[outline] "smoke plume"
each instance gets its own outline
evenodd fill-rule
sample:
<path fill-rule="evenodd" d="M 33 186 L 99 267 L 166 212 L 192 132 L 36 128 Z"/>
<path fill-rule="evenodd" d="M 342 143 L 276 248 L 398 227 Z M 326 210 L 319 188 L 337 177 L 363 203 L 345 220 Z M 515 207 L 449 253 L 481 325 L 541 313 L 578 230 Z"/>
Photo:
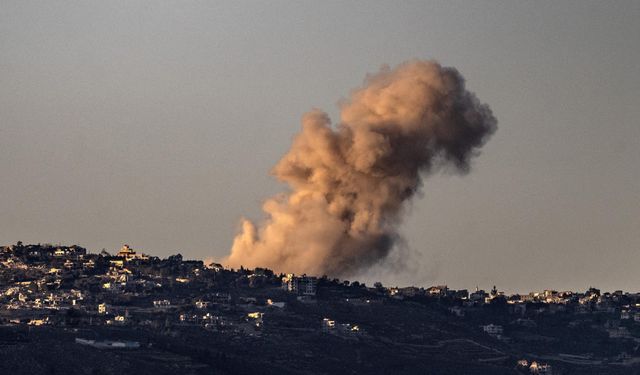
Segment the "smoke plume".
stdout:
<path fill-rule="evenodd" d="M 397 229 L 403 215 L 403 208 L 422 186 L 422 176 L 442 167 L 449 167 L 463 173 L 468 171 L 470 160 L 495 130 L 497 122 L 488 106 L 479 102 L 474 94 L 466 90 L 464 79 L 455 68 L 445 67 L 434 61 L 413 60 L 392 68 L 385 66 L 377 73 L 366 77 L 363 86 L 353 91 L 349 98 L 340 103 L 340 122 L 334 129 L 327 114 L 315 109 L 303 116 L 301 133 L 297 135 L 288 153 L 277 163 L 272 172 L 278 179 L 288 184 L 291 190 L 264 202 L 265 222 L 258 227 L 248 220 L 243 220 L 241 231 L 235 238 L 231 252 L 222 262 L 230 267 L 267 267 L 277 271 L 344 277 L 365 269 L 386 259 L 399 237 Z"/>

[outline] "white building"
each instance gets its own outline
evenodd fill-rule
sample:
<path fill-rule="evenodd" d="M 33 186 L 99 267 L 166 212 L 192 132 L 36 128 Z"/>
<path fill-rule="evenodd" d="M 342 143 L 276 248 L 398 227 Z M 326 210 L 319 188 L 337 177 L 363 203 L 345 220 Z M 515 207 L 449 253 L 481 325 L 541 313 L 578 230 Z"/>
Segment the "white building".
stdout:
<path fill-rule="evenodd" d="M 323 332 L 329 332 L 335 329 L 336 325 L 336 322 L 327 318 L 324 318 L 322 322 L 322 328 Z"/>
<path fill-rule="evenodd" d="M 125 261 L 138 260 L 146 260 L 150 258 L 147 255 L 143 254 L 139 254 L 128 246 L 126 243 L 120 250 L 117 254 L 117 257 L 120 257 L 125 259 Z"/>
<path fill-rule="evenodd" d="M 102 303 L 98 305 L 98 313 L 101 314 L 106 314 L 107 312 L 107 305 L 104 303 Z"/>
<path fill-rule="evenodd" d="M 195 306 L 199 309 L 205 309 L 209 307 L 209 302 L 200 300 L 198 301 L 196 301 Z"/>
<path fill-rule="evenodd" d="M 282 280 L 282 286 L 283 290 L 301 295 L 312 296 L 316 296 L 317 284 L 317 277 L 310 277 L 305 275 L 298 277 L 292 274 L 287 274 Z"/>
<path fill-rule="evenodd" d="M 170 306 L 171 304 L 171 302 L 170 301 L 165 299 L 166 300 L 154 300 L 153 302 L 153 306 L 156 308 L 165 308 Z"/>
<path fill-rule="evenodd" d="M 487 325 L 482 326 L 483 330 L 483 331 L 492 336 L 499 337 L 503 334 L 503 328 L 501 325 L 489 324 Z"/>

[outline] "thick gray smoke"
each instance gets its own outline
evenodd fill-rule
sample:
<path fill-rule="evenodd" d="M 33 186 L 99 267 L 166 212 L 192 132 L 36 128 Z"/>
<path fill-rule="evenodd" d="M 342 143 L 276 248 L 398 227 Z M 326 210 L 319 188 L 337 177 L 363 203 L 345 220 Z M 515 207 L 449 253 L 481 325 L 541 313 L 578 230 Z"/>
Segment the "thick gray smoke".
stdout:
<path fill-rule="evenodd" d="M 470 158 L 477 155 L 480 148 L 495 130 L 497 122 L 488 106 L 478 101 L 474 94 L 466 90 L 463 78 L 455 68 L 443 67 L 436 62 L 413 60 L 392 68 L 385 66 L 378 73 L 367 76 L 363 86 L 353 91 L 349 99 L 341 102 L 341 121 L 334 129 L 327 114 L 317 109 L 303 116 L 301 133 L 296 137 L 289 151 L 273 169 L 273 175 L 290 186 L 291 190 L 266 201 L 263 208 L 268 218 L 258 227 L 244 219 L 241 231 L 235 239 L 230 254 L 222 263 L 234 267 L 267 267 L 278 271 L 343 277 L 351 275 L 386 259 L 398 238 L 397 229 L 402 217 L 403 207 L 422 186 L 422 177 L 437 168 L 451 166 L 462 172 L 468 171 Z"/>

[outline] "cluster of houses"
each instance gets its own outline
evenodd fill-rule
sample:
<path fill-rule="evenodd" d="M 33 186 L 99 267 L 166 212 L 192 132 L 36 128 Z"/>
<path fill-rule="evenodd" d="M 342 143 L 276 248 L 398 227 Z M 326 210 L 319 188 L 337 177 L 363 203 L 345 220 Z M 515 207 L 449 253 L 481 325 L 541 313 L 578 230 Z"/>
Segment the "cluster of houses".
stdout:
<path fill-rule="evenodd" d="M 445 284 L 427 288 L 411 287 L 384 287 L 378 282 L 372 288 L 359 283 L 303 275 L 283 274 L 277 275 L 266 268 L 231 270 L 215 263 L 205 264 L 199 260 L 184 260 L 180 254 L 163 259 L 141 253 L 126 245 L 113 255 L 104 251 L 94 254 L 79 246 L 27 245 L 17 244 L 0 248 L 0 324 L 34 326 L 75 326 L 80 325 L 145 326 L 164 332 L 176 327 L 198 328 L 207 332 L 259 336 L 272 329 L 270 324 L 295 310 L 290 304 L 310 310 L 320 307 L 320 301 L 331 299 L 339 300 L 351 309 L 368 309 L 410 301 L 433 303 L 446 307 L 454 319 L 464 319 L 496 306 L 507 312 L 509 319 L 499 322 L 488 319 L 476 324 L 479 334 L 507 342 L 513 327 L 536 330 L 537 317 L 569 312 L 578 325 L 591 313 L 606 317 L 597 329 L 604 330 L 610 339 L 640 342 L 640 294 L 619 292 L 603 293 L 594 287 L 582 292 L 545 290 L 541 292 L 508 295 L 493 288 L 488 293 L 478 288 L 473 291 L 449 289 Z M 327 317 L 326 310 L 317 314 L 309 325 L 319 332 L 347 339 L 368 338 L 361 324 L 343 316 L 338 321 Z M 520 363 L 520 368 L 534 374 L 551 374 L 551 366 L 537 362 Z M 125 346 L 135 348 L 134 344 L 93 341 L 81 338 L 78 344 L 102 348 Z M 373 336 L 374 331 L 364 324 Z M 317 296 L 320 288 L 322 297 Z"/>
<path fill-rule="evenodd" d="M 51 325 L 87 324 L 92 325 L 136 325 L 158 327 L 181 326 L 198 326 L 208 330 L 254 334 L 262 330 L 264 313 L 276 314 L 286 307 L 283 295 L 304 303 L 314 303 L 318 281 L 317 277 L 284 275 L 280 278 L 267 269 L 243 270 L 225 270 L 221 265 L 214 263 L 206 265 L 201 261 L 183 260 L 179 254 L 162 259 L 139 253 L 126 244 L 114 255 L 106 253 L 92 254 L 77 246 L 27 245 L 19 244 L 0 247 L 0 324 Z M 276 293 L 268 299 L 237 293 L 237 288 L 249 290 L 271 284 Z"/>
<path fill-rule="evenodd" d="M 530 303 L 591 306 L 600 310 L 611 310 L 626 304 L 626 311 L 640 312 L 640 310 L 628 304 L 640 300 L 640 293 L 626 293 L 620 290 L 611 293 L 607 292 L 603 293 L 598 289 L 590 288 L 584 293 L 568 291 L 545 290 L 541 292 L 532 292 L 528 294 L 516 294 L 508 295 L 494 287 L 489 293 L 476 287 L 475 291 L 471 292 L 465 289 L 457 290 L 450 289 L 445 285 L 420 288 L 414 286 L 401 288 L 396 287 L 388 288 L 389 295 L 397 299 L 420 296 L 444 298 L 461 301 L 463 306 L 475 306 L 492 303 L 501 302 L 508 304 L 521 304 Z"/>
<path fill-rule="evenodd" d="M 402 288 L 387 288 L 388 293 L 392 298 L 399 299 L 422 297 L 438 298 L 447 301 L 451 304 L 450 312 L 460 317 L 464 316 L 465 312 L 487 304 L 502 304 L 507 305 L 512 313 L 523 315 L 529 309 L 534 309 L 536 313 L 552 313 L 564 311 L 571 311 L 577 314 L 585 314 L 596 312 L 618 314 L 620 319 L 640 323 L 640 293 L 630 293 L 619 290 L 612 293 L 607 292 L 603 293 L 597 288 L 589 288 L 585 293 L 569 291 L 560 292 L 553 290 L 545 290 L 541 292 L 532 292 L 528 294 L 519 294 L 507 295 L 494 287 L 489 293 L 477 288 L 471 293 L 467 290 L 452 290 L 444 285 L 425 288 L 410 287 Z"/>
<path fill-rule="evenodd" d="M 346 337 L 352 337 L 361 335 L 365 332 L 357 325 L 349 323 L 340 323 L 335 321 L 328 318 L 324 318 L 321 324 L 322 332 L 336 335 Z"/>

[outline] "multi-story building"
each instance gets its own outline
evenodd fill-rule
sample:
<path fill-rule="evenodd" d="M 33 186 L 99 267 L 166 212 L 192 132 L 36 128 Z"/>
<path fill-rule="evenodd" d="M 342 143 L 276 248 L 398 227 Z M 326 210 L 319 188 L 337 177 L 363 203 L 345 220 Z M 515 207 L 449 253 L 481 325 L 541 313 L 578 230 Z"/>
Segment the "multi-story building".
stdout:
<path fill-rule="evenodd" d="M 314 296 L 316 295 L 317 287 L 317 278 L 304 275 L 300 277 L 296 277 L 295 275 L 291 274 L 287 274 L 282 280 L 282 288 L 290 293 L 294 293 L 299 295 Z"/>

